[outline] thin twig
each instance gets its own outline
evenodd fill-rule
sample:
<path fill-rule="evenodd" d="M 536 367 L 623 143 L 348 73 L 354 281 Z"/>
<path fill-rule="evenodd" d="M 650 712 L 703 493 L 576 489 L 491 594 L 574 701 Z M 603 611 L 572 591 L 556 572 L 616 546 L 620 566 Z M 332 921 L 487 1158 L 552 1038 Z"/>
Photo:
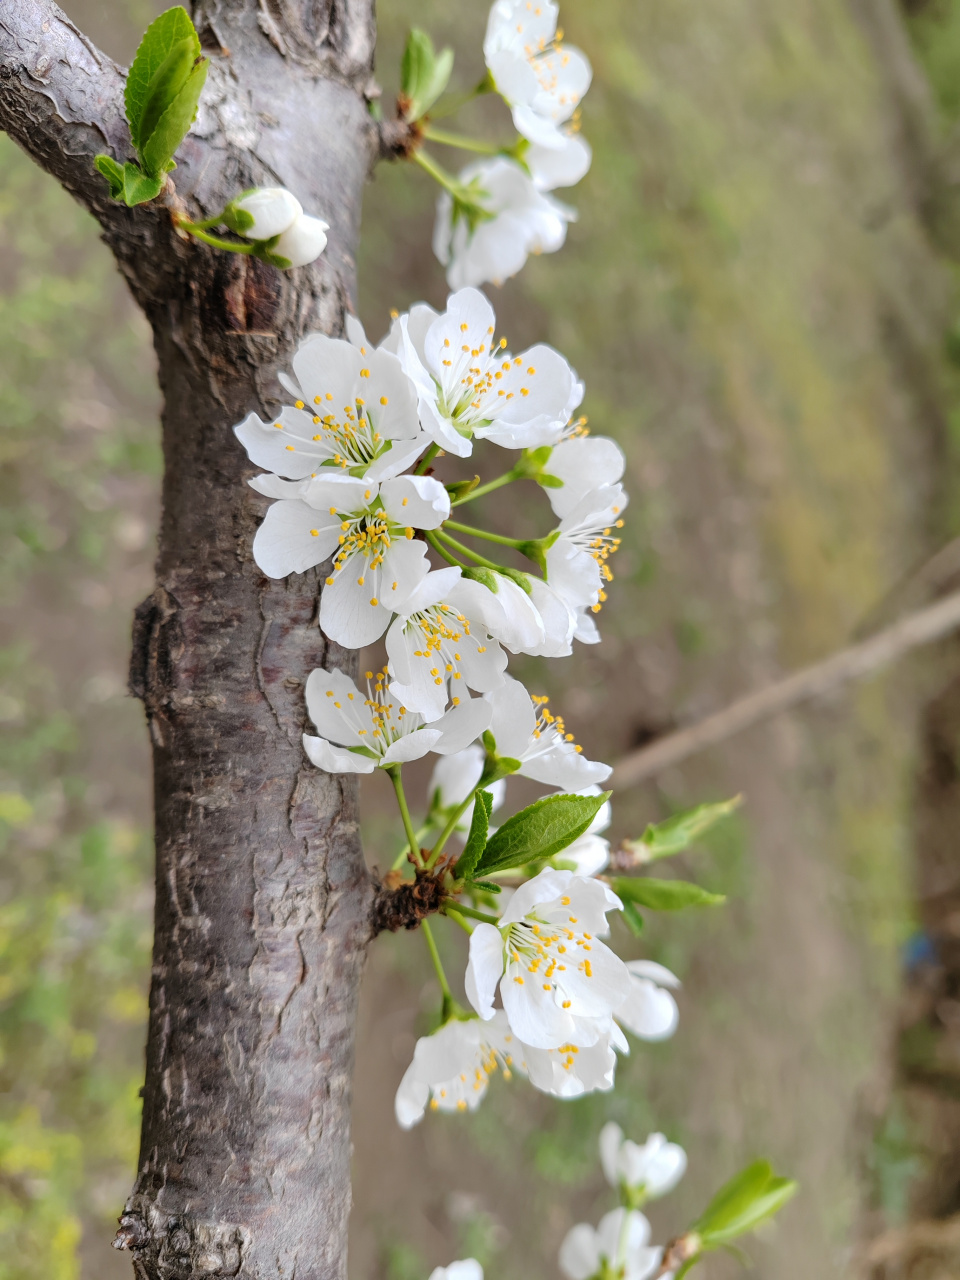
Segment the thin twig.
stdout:
<path fill-rule="evenodd" d="M 747 695 L 720 711 L 627 755 L 615 767 L 612 784 L 619 787 L 636 784 L 741 731 L 810 699 L 822 696 L 850 681 L 866 677 L 897 660 L 913 648 L 933 642 L 960 627 L 960 595 L 960 591 L 909 615 L 868 639 L 848 647 L 767 687 Z"/>

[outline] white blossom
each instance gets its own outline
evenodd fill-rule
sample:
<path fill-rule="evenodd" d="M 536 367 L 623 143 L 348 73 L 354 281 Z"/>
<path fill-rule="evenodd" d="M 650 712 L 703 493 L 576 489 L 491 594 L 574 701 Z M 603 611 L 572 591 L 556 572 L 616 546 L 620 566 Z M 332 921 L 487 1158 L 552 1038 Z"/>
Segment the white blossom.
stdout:
<path fill-rule="evenodd" d="M 605 913 L 623 905 L 604 883 L 547 867 L 515 891 L 497 925 L 479 924 L 471 934 L 466 984 L 467 999 L 486 1021 L 494 1016 L 493 1001 L 497 985 L 511 1030 L 525 1046 L 555 1050 L 566 1045 L 592 1047 L 610 1028 L 610 1017 L 628 996 L 630 978 L 624 963 L 598 938 L 609 931 Z"/>
<path fill-rule="evenodd" d="M 248 239 L 256 241 L 265 241 L 279 235 L 292 226 L 297 219 L 303 215 L 302 206 L 293 194 L 284 188 L 271 187 L 255 189 L 232 203 L 234 208 L 241 210 L 253 219 L 252 225 L 243 229 L 241 234 Z"/>
<path fill-rule="evenodd" d="M 440 758 L 435 765 L 429 784 L 428 792 L 431 809 L 443 812 L 455 809 L 471 794 L 481 778 L 485 759 L 485 751 L 477 744 L 472 744 L 460 752 Z M 493 812 L 501 807 L 505 797 L 506 779 L 498 779 L 485 788 L 491 796 Z M 468 831 L 471 824 L 474 806 L 472 801 L 457 821 L 456 831 Z"/>
<path fill-rule="evenodd" d="M 505 351 L 505 339 L 495 340 L 496 314 L 487 299 L 475 288 L 464 288 L 449 296 L 445 313 L 438 315 L 422 303 L 399 321 L 400 362 L 418 392 L 420 420 L 426 433 L 445 450 L 462 457 L 471 454 L 473 437 L 489 439 L 507 448 L 525 448 L 554 437 L 570 418 L 572 399 L 578 404 L 584 390 L 566 360 L 552 348 L 541 343 L 514 357 Z"/>
<path fill-rule="evenodd" d="M 249 484 L 263 495 L 278 499 L 268 510 L 252 543 L 255 562 L 270 577 L 279 578 L 319 565 L 332 556 L 333 563 L 320 598 L 319 624 L 327 636 L 348 648 L 359 648 L 382 635 L 397 608 L 420 584 L 429 571 L 425 544 L 414 540 L 414 530 L 437 528 L 450 513 L 449 496 L 443 485 L 432 477 L 404 475 L 378 483 L 327 468 L 306 481 L 290 482 L 269 474 L 253 478 Z"/>
<path fill-rule="evenodd" d="M 635 960 L 625 963 L 631 979 L 626 1001 L 616 1010 L 616 1018 L 626 1029 L 641 1039 L 655 1041 L 666 1039 L 673 1035 L 679 1022 L 679 1012 L 676 1001 L 669 988 L 680 988 L 680 980 L 669 970 L 656 962 L 645 960 Z"/>
<path fill-rule="evenodd" d="M 443 714 L 450 694 L 465 686 L 484 694 L 502 685 L 507 658 L 492 632 L 491 621 L 499 622 L 503 612 L 495 597 L 484 585 L 462 577 L 458 567 L 450 567 L 429 573 L 397 606 L 397 615 L 386 636 L 386 647 L 392 670 L 392 691 L 408 706 L 432 720 Z"/>
<path fill-rule="evenodd" d="M 682 1146 L 669 1142 L 661 1132 L 650 1135 L 642 1145 L 625 1138 L 622 1129 L 614 1122 L 607 1122 L 599 1134 L 599 1148 L 601 1164 L 607 1181 L 615 1189 L 625 1186 L 633 1193 L 649 1198 L 655 1198 L 665 1195 L 679 1183 L 687 1168 L 687 1158 Z"/>
<path fill-rule="evenodd" d="M 397 704 L 386 689 L 386 672 L 369 673 L 366 697 L 343 671 L 316 669 L 309 676 L 306 685 L 306 705 L 309 716 L 320 736 L 303 735 L 304 750 L 313 764 L 329 773 L 372 773 L 374 769 L 421 758 L 430 751 L 443 755 L 459 752 L 485 730 L 491 709 L 482 699 L 466 699 L 440 719 L 427 725 L 421 716 Z"/>
<path fill-rule="evenodd" d="M 595 783 L 603 782 L 613 772 L 609 766 L 586 759 L 567 731 L 564 721 L 550 712 L 547 698 L 532 698 L 520 682 L 506 676 L 502 685 L 485 696 L 494 708 L 490 728 L 496 740 L 498 754 L 521 761 L 520 775 L 566 791 L 576 791 Z"/>
<path fill-rule="evenodd" d="M 547 583 L 575 610 L 590 608 L 593 613 L 598 612 L 606 598 L 605 586 L 614 579 L 608 560 L 621 544 L 617 532 L 623 525 L 621 514 L 626 507 L 627 497 L 621 485 L 615 484 L 590 491 L 561 519 L 557 536 L 546 552 Z"/>
<path fill-rule="evenodd" d="M 253 412 L 234 429 L 253 463 L 284 478 L 302 479 L 321 473 L 321 468 L 338 468 L 374 481 L 397 476 L 409 467 L 428 444 L 421 431 L 417 411 L 417 392 L 394 354 L 382 349 L 363 350 L 344 340 L 317 334 L 304 338 L 292 360 L 296 382 L 282 373 L 280 380 L 295 398 L 295 405 L 284 406 L 277 417 L 266 423 Z"/>
<path fill-rule="evenodd" d="M 649 1246 L 650 1224 L 640 1211 L 618 1208 L 605 1215 L 596 1229 L 585 1222 L 574 1226 L 564 1239 L 559 1254 L 560 1269 L 569 1280 L 588 1280 L 599 1275 L 606 1264 L 611 1274 L 621 1280 L 646 1280 L 656 1274 L 662 1259 L 662 1248 Z"/>
<path fill-rule="evenodd" d="M 317 217 L 301 214 L 287 229 L 282 232 L 271 252 L 288 260 L 290 267 L 299 267 L 314 261 L 326 247 L 329 224 Z"/>
<path fill-rule="evenodd" d="M 624 474 L 625 458 L 620 446 L 612 439 L 589 435 L 578 435 L 562 441 L 553 448 L 543 471 L 563 483 L 558 487 L 550 487 L 545 490 L 555 514 L 562 518 L 567 515 L 590 493 L 618 483 Z"/>
<path fill-rule="evenodd" d="M 564 245 L 568 224 L 577 219 L 576 211 L 553 197 L 514 161 L 502 156 L 469 164 L 458 176 L 459 183 L 476 191 L 476 202 L 485 214 L 473 227 L 445 190 L 438 198 L 433 241 L 434 254 L 446 268 L 447 284 L 454 289 L 491 283 L 499 285 L 519 272 L 530 254 L 554 253 Z"/>
<path fill-rule="evenodd" d="M 539 1049 L 520 1043 L 516 1051 L 517 1064 L 526 1072 L 531 1083 L 539 1090 L 566 1099 L 577 1097 L 593 1091 L 608 1091 L 613 1087 L 617 1060 L 615 1048 L 625 1053 L 629 1052 L 628 1043 L 616 1023 L 611 1021 L 605 1029 L 601 1031 L 595 1044 L 585 1047 L 567 1043 L 555 1049 Z"/>
<path fill-rule="evenodd" d="M 498 91 L 511 108 L 514 124 L 520 133 L 534 143 L 559 150 L 564 144 L 560 126 L 573 116 L 591 81 L 591 67 L 585 55 L 577 48 L 562 45 L 557 27 L 558 6 L 550 0 L 496 0 L 490 12 L 484 44 L 484 54 L 487 67 Z"/>
<path fill-rule="evenodd" d="M 395 1113 L 401 1128 L 409 1129 L 421 1120 L 427 1107 L 446 1112 L 475 1110 L 485 1095 L 491 1075 L 499 1069 L 509 1079 L 515 1051 L 515 1041 L 503 1013 L 499 1011 L 489 1022 L 473 1017 L 451 1019 L 432 1034 L 418 1039 L 412 1061 L 403 1077 L 395 1099 Z"/>
<path fill-rule="evenodd" d="M 575 130 L 565 129 L 559 131 L 563 144 L 559 147 L 531 144 L 524 154 L 523 159 L 529 170 L 535 186 L 541 191 L 551 191 L 557 188 L 573 186 L 585 176 L 592 164 L 592 150 L 584 138 Z"/>
<path fill-rule="evenodd" d="M 479 1262 L 472 1258 L 456 1261 L 445 1267 L 437 1267 L 431 1272 L 429 1280 L 483 1280 L 483 1270 Z"/>

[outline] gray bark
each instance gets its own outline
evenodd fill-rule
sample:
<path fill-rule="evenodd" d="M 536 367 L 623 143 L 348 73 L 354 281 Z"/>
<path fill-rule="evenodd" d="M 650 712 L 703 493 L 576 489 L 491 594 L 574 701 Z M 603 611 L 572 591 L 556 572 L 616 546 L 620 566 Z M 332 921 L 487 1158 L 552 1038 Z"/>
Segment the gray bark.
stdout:
<path fill-rule="evenodd" d="M 140 1167 L 116 1243 L 131 1250 L 138 1276 L 155 1280 L 210 1275 L 300 1279 L 343 1276 L 349 1202 L 349 1111 L 355 1013 L 373 892 L 358 842 L 354 782 L 303 766 L 304 676 L 318 664 L 351 669 L 356 657 L 326 642 L 315 624 L 319 573 L 269 583 L 251 562 L 250 543 L 264 504 L 243 482 L 252 471 L 229 428 L 251 410 L 270 414 L 277 373 L 306 329 L 338 333 L 353 296 L 362 186 L 380 144 L 365 103 L 374 45 L 373 0 L 199 0 L 194 17 L 212 64 L 198 122 L 177 156 L 176 195 L 193 217 L 209 217 L 244 186 L 285 185 L 331 224 L 328 250 L 314 266 L 286 273 L 179 238 L 161 203 L 130 210 L 112 203 L 91 159 L 102 150 L 121 161 L 132 156 L 122 110 L 123 73 L 46 0 L 4 0 L 0 21 L 0 126 L 92 212 L 154 331 L 162 390 L 165 473 L 156 590 L 137 612 L 130 686 L 146 706 L 154 750 L 157 859 L 156 927 Z"/>

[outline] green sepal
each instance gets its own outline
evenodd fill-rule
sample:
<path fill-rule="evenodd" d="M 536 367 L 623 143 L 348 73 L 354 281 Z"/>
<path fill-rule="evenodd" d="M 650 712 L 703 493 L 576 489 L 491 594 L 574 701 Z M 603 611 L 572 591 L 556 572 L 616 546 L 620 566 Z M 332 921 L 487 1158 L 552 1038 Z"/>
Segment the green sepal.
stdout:
<path fill-rule="evenodd" d="M 131 207 L 154 200 L 160 193 L 165 183 L 165 175 L 157 176 L 146 174 L 134 162 L 126 162 L 123 169 L 124 181 L 123 198 L 125 203 Z"/>
<path fill-rule="evenodd" d="M 644 920 L 633 901 L 627 900 L 623 900 L 623 918 L 634 936 L 641 937 L 644 927 Z"/>
<path fill-rule="evenodd" d="M 725 896 L 708 892 L 700 886 L 688 881 L 654 879 L 649 877 L 618 877 L 611 882 L 614 892 L 622 899 L 654 911 L 673 911 L 695 906 L 715 906 L 726 902 Z"/>
<path fill-rule="evenodd" d="M 553 451 L 553 446 L 546 445 L 535 448 L 524 450 L 514 467 L 514 471 L 521 477 L 539 480 L 542 471 Z"/>
<path fill-rule="evenodd" d="M 165 172 L 172 157 L 188 132 L 196 117 L 200 95 L 204 86 L 209 66 L 207 59 L 196 62 L 176 96 L 166 108 L 149 138 L 142 146 L 140 152 L 144 167 L 150 173 L 157 174 Z"/>
<path fill-rule="evenodd" d="M 108 182 L 110 186 L 110 195 L 115 200 L 123 200 L 125 181 L 124 168 L 111 157 L 104 154 L 96 156 L 94 160 L 95 167 Z"/>
<path fill-rule="evenodd" d="M 255 221 L 254 216 L 244 209 L 238 208 L 235 201 L 231 201 L 223 211 L 222 220 L 226 226 L 237 234 L 243 235 L 253 226 Z M 244 198 L 242 193 L 237 199 Z"/>
<path fill-rule="evenodd" d="M 671 856 L 684 850 L 716 823 L 736 810 L 742 802 L 742 795 L 726 801 L 706 804 L 673 815 L 661 823 L 649 825 L 640 839 L 624 842 L 627 848 L 640 856 L 640 860 L 644 863 Z"/>
<path fill-rule="evenodd" d="M 769 1162 L 760 1159 L 749 1166 L 723 1186 L 710 1203 L 704 1213 L 691 1229 L 701 1237 L 705 1249 L 718 1248 L 751 1231 L 778 1212 L 797 1191 L 798 1185 L 795 1181 L 775 1176 Z"/>
<path fill-rule="evenodd" d="M 522 761 L 506 756 L 495 756 L 493 760 L 488 762 L 484 769 L 482 780 L 482 786 L 488 786 L 494 782 L 507 777 L 518 771 L 521 767 Z"/>
<path fill-rule="evenodd" d="M 456 879 L 472 879 L 475 869 L 483 854 L 487 841 L 490 815 L 492 811 L 493 799 L 491 793 L 485 790 L 479 790 L 476 795 L 470 829 L 463 851 L 453 870 L 453 874 Z"/>
<path fill-rule="evenodd" d="M 520 542 L 516 549 L 527 558 L 536 563 L 542 572 L 546 574 L 546 553 L 556 541 L 560 534 L 560 530 L 558 529 L 544 537 Z"/>
<path fill-rule="evenodd" d="M 532 588 L 531 580 L 529 575 L 521 571 L 507 567 L 500 567 L 496 572 L 512 581 L 518 586 L 527 594 L 531 594 Z"/>
<path fill-rule="evenodd" d="M 452 501 L 455 501 L 466 496 L 476 488 L 480 483 L 480 479 L 479 475 L 475 475 L 472 479 L 449 483 L 444 485 Z"/>
<path fill-rule="evenodd" d="M 557 795 L 545 797 L 517 813 L 501 826 L 487 844 L 474 870 L 474 875 L 489 875 L 525 865 L 535 860 L 548 858 L 564 849 L 587 830 L 602 805 L 612 793 L 606 792 L 598 796 Z"/>
<path fill-rule="evenodd" d="M 200 42 L 190 16 L 182 6 L 177 6 L 164 12 L 147 28 L 128 73 L 124 94 L 126 114 L 134 146 L 139 150 L 149 135 L 142 130 L 143 115 L 151 93 L 152 81 L 174 47 L 184 40 L 191 41 L 192 55 L 191 62 L 202 54 Z M 157 118 L 163 113 L 161 108 Z"/>
<path fill-rule="evenodd" d="M 462 577 L 468 579 L 476 581 L 485 586 L 495 594 L 499 591 L 499 585 L 496 572 L 484 567 L 478 566 L 476 567 L 469 567 L 462 570 Z"/>
<path fill-rule="evenodd" d="M 408 36 L 401 63 L 401 92 L 404 99 L 404 115 L 407 120 L 417 121 L 424 115 L 446 89 L 452 70 L 454 59 L 453 51 L 448 48 L 437 53 L 429 34 L 418 28 L 412 28 Z"/>

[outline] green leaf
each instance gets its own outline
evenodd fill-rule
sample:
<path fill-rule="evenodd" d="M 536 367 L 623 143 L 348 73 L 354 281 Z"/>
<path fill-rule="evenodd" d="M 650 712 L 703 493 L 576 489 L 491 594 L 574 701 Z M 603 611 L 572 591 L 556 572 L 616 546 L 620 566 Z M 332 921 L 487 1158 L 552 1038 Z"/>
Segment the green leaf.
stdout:
<path fill-rule="evenodd" d="M 182 88 L 163 114 L 150 137 L 144 145 L 141 152 L 144 167 L 149 173 L 158 174 L 166 172 L 169 162 L 196 118 L 198 102 L 206 79 L 209 63 L 205 59 L 194 66 Z"/>
<path fill-rule="evenodd" d="M 613 890 L 622 899 L 656 911 L 672 911 L 694 906 L 708 906 L 719 905 L 727 901 L 724 895 L 710 893 L 692 882 L 672 880 L 663 880 L 646 877 L 620 877 L 612 881 Z"/>
<path fill-rule="evenodd" d="M 453 51 L 448 48 L 437 54 L 429 34 L 418 28 L 413 28 L 409 33 L 401 64 L 401 92 L 406 101 L 403 112 L 407 120 L 418 121 L 429 109 L 446 88 L 451 74 L 454 58 Z"/>
<path fill-rule="evenodd" d="M 491 893 L 498 894 L 502 892 L 502 886 L 495 882 L 487 881 L 471 881 L 471 888 L 487 891 Z"/>
<path fill-rule="evenodd" d="M 133 144 L 139 151 L 141 144 L 141 121 L 151 81 L 175 45 L 188 38 L 193 41 L 193 58 L 201 55 L 200 42 L 190 17 L 181 5 L 162 13 L 146 30 L 128 74 L 125 90 L 125 107 Z"/>
<path fill-rule="evenodd" d="M 125 184 L 123 167 L 109 156 L 101 154 L 96 156 L 94 162 L 96 168 L 107 180 L 110 185 L 110 194 L 113 199 L 118 200 L 123 198 Z"/>
<path fill-rule="evenodd" d="M 778 1212 L 796 1192 L 798 1184 L 792 1180 L 775 1176 L 768 1162 L 760 1160 L 749 1166 L 722 1187 L 692 1229 L 700 1235 L 706 1248 L 715 1248 L 751 1231 Z"/>
<path fill-rule="evenodd" d="M 689 810 L 678 813 L 658 824 L 648 826 L 641 839 L 625 842 L 629 849 L 640 855 L 641 861 L 648 862 L 673 855 L 686 849 L 701 835 L 716 823 L 736 810 L 742 802 L 742 796 L 737 796 L 727 801 L 701 805 Z"/>
<path fill-rule="evenodd" d="M 159 195 L 164 183 L 164 176 L 157 177 L 145 174 L 135 163 L 126 162 L 123 169 L 123 198 L 126 204 L 131 207 L 153 200 Z"/>
<path fill-rule="evenodd" d="M 493 800 L 491 793 L 482 789 L 477 794 L 474 806 L 470 829 L 464 849 L 453 871 L 456 879 L 471 879 L 486 845 Z"/>
<path fill-rule="evenodd" d="M 488 875 L 552 856 L 570 844 L 587 829 L 602 805 L 611 793 L 607 792 L 597 796 L 560 795 L 546 797 L 525 808 L 502 825 L 488 843 L 474 871 L 475 875 Z"/>
<path fill-rule="evenodd" d="M 644 919 L 640 914 L 636 906 L 632 901 L 624 900 L 623 907 L 623 917 L 634 936 L 638 937 L 642 934 L 644 926 Z"/>
<path fill-rule="evenodd" d="M 188 38 L 178 42 L 172 49 L 151 80 L 140 119 L 138 151 L 142 154 L 165 112 L 175 100 L 187 81 L 196 60 L 193 41 Z"/>

